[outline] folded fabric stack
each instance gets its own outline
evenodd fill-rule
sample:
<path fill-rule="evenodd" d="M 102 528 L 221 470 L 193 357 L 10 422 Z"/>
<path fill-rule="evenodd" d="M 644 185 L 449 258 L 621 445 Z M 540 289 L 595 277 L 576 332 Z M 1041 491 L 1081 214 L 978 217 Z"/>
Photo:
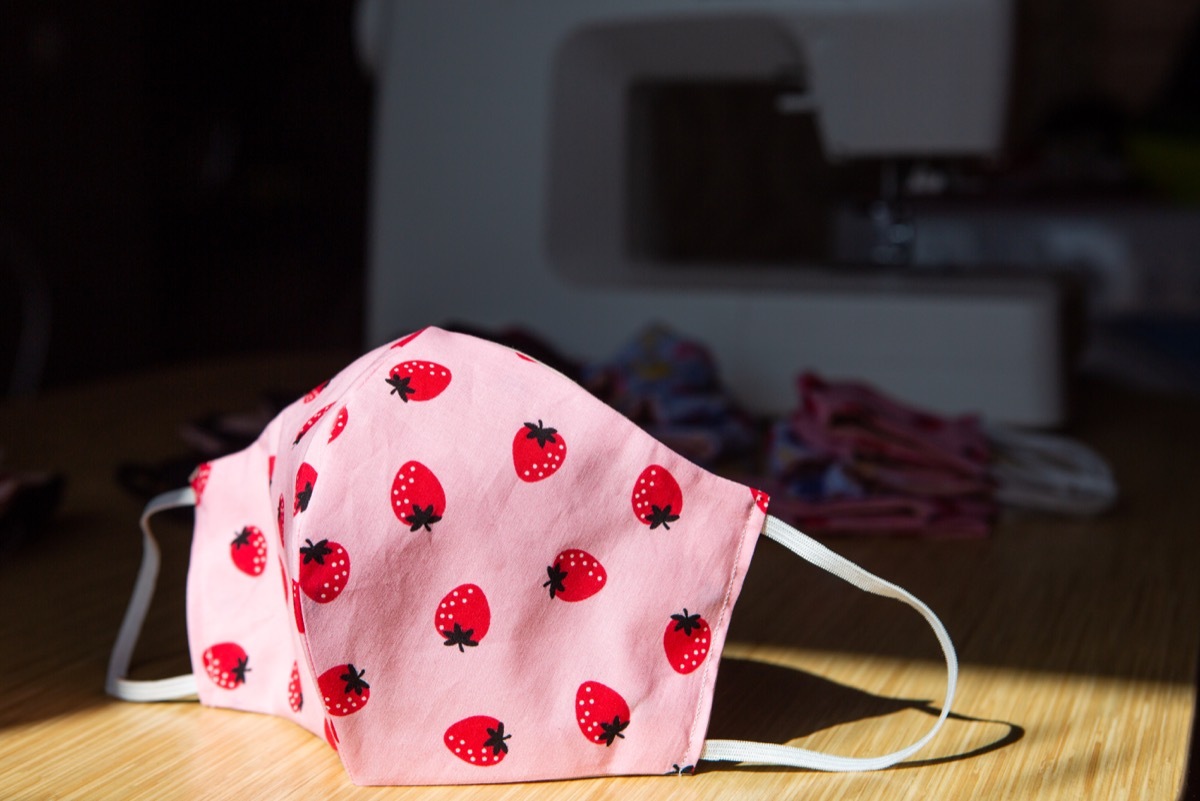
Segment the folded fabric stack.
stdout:
<path fill-rule="evenodd" d="M 677 452 L 699 464 L 709 466 L 745 455 L 759 443 L 754 422 L 722 388 L 715 361 L 707 348 L 697 341 L 685 338 L 661 326 L 654 326 L 647 329 L 618 352 L 611 361 L 583 367 L 582 383 L 593 393 Z"/>
<path fill-rule="evenodd" d="M 994 483 L 990 473 L 991 447 L 982 424 L 976 416 L 944 417 L 907 406 L 862 383 L 826 381 L 810 371 L 799 377 L 800 405 L 789 419 L 776 422 L 771 429 L 767 458 L 768 477 L 761 488 L 771 494 L 771 512 L 810 533 L 881 533 L 949 537 L 978 537 L 987 535 L 995 516 Z"/>

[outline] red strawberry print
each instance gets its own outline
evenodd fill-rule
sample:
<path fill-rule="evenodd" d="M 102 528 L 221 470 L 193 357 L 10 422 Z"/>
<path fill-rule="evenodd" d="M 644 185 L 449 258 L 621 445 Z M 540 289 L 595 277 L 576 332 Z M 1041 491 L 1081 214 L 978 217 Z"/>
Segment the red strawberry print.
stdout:
<path fill-rule="evenodd" d="M 197 466 L 191 475 L 189 481 L 191 487 L 195 495 L 195 505 L 199 506 L 211 472 L 211 465 L 206 462 Z"/>
<path fill-rule="evenodd" d="M 294 662 L 291 672 L 288 688 L 288 698 L 291 709 L 295 712 L 300 712 L 303 705 L 303 699 L 298 668 L 298 664 Z"/>
<path fill-rule="evenodd" d="M 328 442 L 333 442 L 343 432 L 348 421 L 348 412 L 346 407 L 342 407 L 339 411 L 336 417 L 330 432 Z"/>
<path fill-rule="evenodd" d="M 535 482 L 540 481 L 554 474 L 562 465 L 567 454 L 566 442 L 562 435 L 554 428 L 544 426 L 540 418 L 536 423 L 526 422 L 513 438 L 512 451 L 514 466 L 518 477 L 527 482 Z"/>
<path fill-rule="evenodd" d="M 344 547 L 338 543 L 323 539 L 314 544 L 311 540 L 305 539 L 306 545 L 299 549 L 301 558 L 299 572 L 299 584 L 304 593 L 313 600 L 319 603 L 327 603 L 335 599 L 346 586 L 350 569 L 350 558 Z"/>
<path fill-rule="evenodd" d="M 365 669 L 359 670 L 352 664 L 344 664 L 328 669 L 318 679 L 318 686 L 329 714 L 336 716 L 345 716 L 361 710 L 368 702 L 370 695 L 370 686 L 364 679 Z"/>
<path fill-rule="evenodd" d="M 757 506 L 763 513 L 767 513 L 769 504 L 769 495 L 762 491 L 754 488 L 750 488 L 750 491 Z"/>
<path fill-rule="evenodd" d="M 478 766 L 489 766 L 497 764 L 505 758 L 509 749 L 506 741 L 512 736 L 504 732 L 504 724 L 496 718 L 483 715 L 476 715 L 456 722 L 447 729 L 444 736 L 446 747 L 454 754 L 464 761 Z"/>
<path fill-rule="evenodd" d="M 621 695 L 614 690 L 596 681 L 586 681 L 578 687 L 576 698 L 576 719 L 582 734 L 594 743 L 610 746 L 619 738 L 624 739 L 623 733 L 629 724 L 630 715 L 628 705 Z"/>
<path fill-rule="evenodd" d="M 529 356 L 519 351 L 514 351 L 515 354 L 521 359 L 528 362 L 536 363 L 536 360 Z"/>
<path fill-rule="evenodd" d="M 306 510 L 310 502 L 317 478 L 317 471 L 307 463 L 302 463 L 298 470 L 296 478 L 293 511 L 294 516 Z"/>
<path fill-rule="evenodd" d="M 697 669 L 704 660 L 708 652 L 711 636 L 709 624 L 697 613 L 690 614 L 685 607 L 681 614 L 672 614 L 664 634 L 663 644 L 667 658 L 672 668 L 680 674 L 688 674 Z"/>
<path fill-rule="evenodd" d="M 302 613 L 300 595 L 300 587 L 299 583 L 293 580 L 291 583 L 291 591 L 293 610 L 298 632 L 301 634 L 305 634 L 305 627 Z"/>
<path fill-rule="evenodd" d="M 482 590 L 474 584 L 464 584 L 454 589 L 442 599 L 435 613 L 434 624 L 436 629 L 445 639 L 445 646 L 457 646 L 460 652 L 465 652 L 465 647 L 476 647 L 486 634 L 490 626 L 491 614 L 487 599 Z"/>
<path fill-rule="evenodd" d="M 285 500 L 283 495 L 281 494 L 279 499 L 277 511 L 277 527 L 281 548 L 285 547 L 284 533 L 285 515 Z"/>
<path fill-rule="evenodd" d="M 229 642 L 214 645 L 203 652 L 202 658 L 205 671 L 212 681 L 222 688 L 231 690 L 246 682 L 246 673 L 250 671 L 247 654 L 242 646 Z"/>
<path fill-rule="evenodd" d="M 423 528 L 427 531 L 432 531 L 431 526 L 441 520 L 446 506 L 445 494 L 441 484 L 434 473 L 420 462 L 410 461 L 399 467 L 393 482 L 391 497 L 392 510 L 398 519 L 410 527 L 410 531 L 415 532 Z"/>
<path fill-rule="evenodd" d="M 423 332 L 426 328 L 421 328 L 405 336 L 391 346 L 392 349 L 402 347 L 408 344 Z"/>
<path fill-rule="evenodd" d="M 230 552 L 233 563 L 241 571 L 251 576 L 258 576 L 265 570 L 267 548 L 265 536 L 256 526 L 245 526 L 237 533 L 230 546 Z"/>
<path fill-rule="evenodd" d="M 642 471 L 635 483 L 631 500 L 634 513 L 638 520 L 654 529 L 660 527 L 670 530 L 669 524 L 678 520 L 683 508 L 683 497 L 679 485 L 667 469 L 659 465 L 650 465 Z"/>
<path fill-rule="evenodd" d="M 607 575 L 603 566 L 595 557 L 584 551 L 576 549 L 568 549 L 560 553 L 546 569 L 549 580 L 542 584 L 543 588 L 548 588 L 550 597 L 570 602 L 582 601 L 596 594 L 605 586 Z"/>
<path fill-rule="evenodd" d="M 338 749 L 339 738 L 333 724 L 332 720 L 326 718 L 324 727 L 325 737 L 327 741 L 333 750 L 337 751 Z"/>
<path fill-rule="evenodd" d="M 271 484 L 273 481 L 273 477 L 276 461 L 276 456 L 272 455 L 268 459 L 268 484 Z"/>
<path fill-rule="evenodd" d="M 391 388 L 390 393 L 396 395 L 405 403 L 412 401 L 427 401 L 440 395 L 450 383 L 452 377 L 450 371 L 442 365 L 429 361 L 412 360 L 395 365 L 390 372 L 386 382 Z"/>
<path fill-rule="evenodd" d="M 303 403 L 309 403 L 316 399 L 320 394 L 329 384 L 329 380 L 327 380 L 322 382 L 307 393 L 303 398 Z"/>
<path fill-rule="evenodd" d="M 296 435 L 294 440 L 293 445 L 298 444 L 303 437 L 323 416 L 333 404 L 328 404 L 320 409 L 308 419 Z"/>

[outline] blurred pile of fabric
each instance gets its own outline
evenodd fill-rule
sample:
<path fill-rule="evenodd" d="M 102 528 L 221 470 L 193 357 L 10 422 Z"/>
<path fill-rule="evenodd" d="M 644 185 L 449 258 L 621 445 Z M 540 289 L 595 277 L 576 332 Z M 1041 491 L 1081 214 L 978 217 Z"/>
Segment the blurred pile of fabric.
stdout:
<path fill-rule="evenodd" d="M 993 450 L 977 416 L 944 417 L 903 404 L 862 383 L 828 381 L 809 371 L 798 378 L 799 406 L 787 419 L 774 422 L 770 430 L 763 490 L 771 494 L 771 513 L 811 533 L 881 533 L 947 537 L 979 537 L 987 534 L 995 517 L 994 482 L 989 471 Z"/>
<path fill-rule="evenodd" d="M 608 362 L 583 366 L 580 381 L 587 389 L 623 414 L 661 442 L 694 462 L 709 467 L 744 456 L 758 445 L 760 438 L 755 422 L 732 398 L 721 384 L 716 363 L 708 349 L 700 342 L 682 337 L 662 326 L 652 326 L 633 339 Z"/>

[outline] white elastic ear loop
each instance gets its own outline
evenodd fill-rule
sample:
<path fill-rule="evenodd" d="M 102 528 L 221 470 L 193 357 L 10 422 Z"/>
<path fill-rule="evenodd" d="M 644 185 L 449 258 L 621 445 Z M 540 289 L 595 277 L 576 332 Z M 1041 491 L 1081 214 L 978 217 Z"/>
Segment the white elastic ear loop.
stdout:
<path fill-rule="evenodd" d="M 903 589 L 877 577 L 776 518 L 768 517 L 763 530 L 764 534 L 813 564 L 865 591 L 906 603 L 921 614 L 933 630 L 944 653 L 947 669 L 947 688 L 940 715 L 930 731 L 914 744 L 887 755 L 865 758 L 841 757 L 784 745 L 730 740 L 707 740 L 700 755 L 701 760 L 748 762 L 841 772 L 877 770 L 891 766 L 913 755 L 932 739 L 949 715 L 956 686 L 958 667 L 954 647 L 942 623 L 925 604 Z"/>
<path fill-rule="evenodd" d="M 140 522 L 143 535 L 143 557 L 133 593 L 111 654 L 106 681 L 106 691 L 111 695 L 122 700 L 140 702 L 174 700 L 196 695 L 195 677 L 191 674 L 158 680 L 131 680 L 126 678 L 133 651 L 154 594 L 160 561 L 159 548 L 149 526 L 149 518 L 157 512 L 173 508 L 195 505 L 195 495 L 192 489 L 186 488 L 161 494 L 150 501 L 143 512 Z"/>

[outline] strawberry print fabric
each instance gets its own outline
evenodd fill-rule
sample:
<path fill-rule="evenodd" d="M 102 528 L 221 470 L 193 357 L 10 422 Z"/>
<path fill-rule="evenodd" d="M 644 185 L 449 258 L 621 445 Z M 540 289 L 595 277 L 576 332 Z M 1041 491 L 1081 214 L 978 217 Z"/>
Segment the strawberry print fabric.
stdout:
<path fill-rule="evenodd" d="M 431 327 L 372 351 L 286 409 L 249 449 L 203 466 L 196 474 L 196 522 L 188 581 L 188 632 L 202 703 L 287 717 L 334 746 L 357 784 L 469 784 L 628 774 L 665 774 L 697 762 L 707 726 L 718 664 L 730 617 L 765 516 L 766 498 L 680 458 L 565 377 L 515 350 Z"/>

